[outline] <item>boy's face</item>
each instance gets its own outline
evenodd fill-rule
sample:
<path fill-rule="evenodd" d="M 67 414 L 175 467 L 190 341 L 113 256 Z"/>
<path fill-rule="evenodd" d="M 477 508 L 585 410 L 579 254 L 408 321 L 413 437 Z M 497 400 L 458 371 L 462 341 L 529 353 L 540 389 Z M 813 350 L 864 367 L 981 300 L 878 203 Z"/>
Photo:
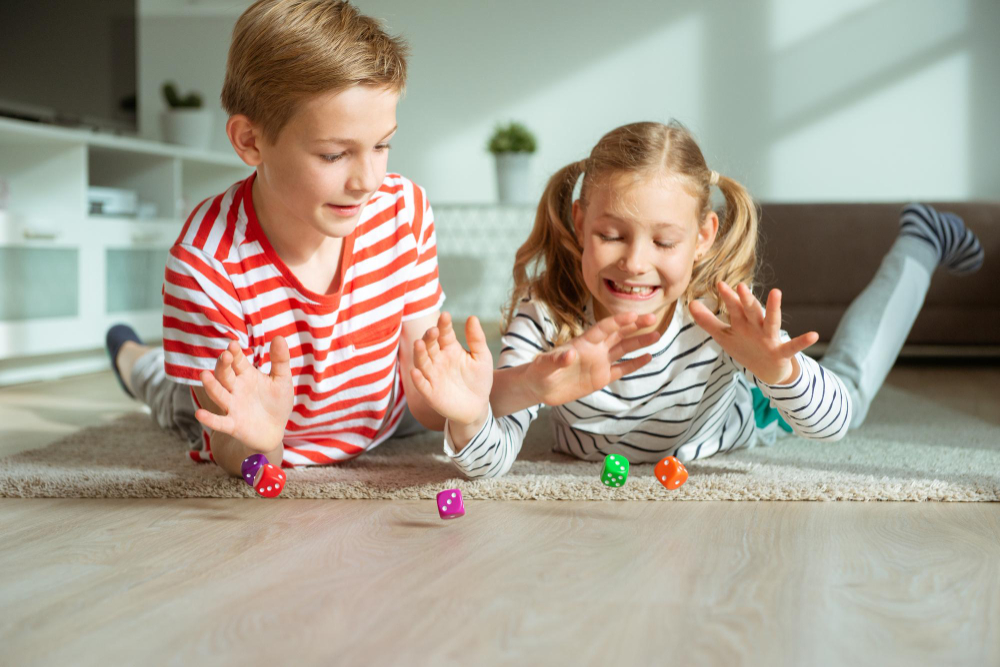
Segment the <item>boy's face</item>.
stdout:
<path fill-rule="evenodd" d="M 594 298 L 595 319 L 626 312 L 658 315 L 654 328 L 662 332 L 668 324 L 664 319 L 673 304 L 685 293 L 691 278 L 695 256 L 706 251 L 714 240 L 717 224 L 714 212 L 701 221 L 698 201 L 676 177 L 661 176 L 636 181 L 629 177 L 610 177 L 605 184 L 593 188 L 586 209 L 575 201 L 573 211 L 577 236 L 582 246 L 582 273 L 585 284 Z"/>
<path fill-rule="evenodd" d="M 258 179 L 263 181 L 269 214 L 282 220 L 302 224 L 328 237 L 346 237 L 354 230 L 365 205 L 383 182 L 387 169 L 389 140 L 396 131 L 396 110 L 399 94 L 386 89 L 358 85 L 336 93 L 320 94 L 303 103 L 280 133 L 275 143 L 258 142 L 261 162 L 258 166 Z"/>

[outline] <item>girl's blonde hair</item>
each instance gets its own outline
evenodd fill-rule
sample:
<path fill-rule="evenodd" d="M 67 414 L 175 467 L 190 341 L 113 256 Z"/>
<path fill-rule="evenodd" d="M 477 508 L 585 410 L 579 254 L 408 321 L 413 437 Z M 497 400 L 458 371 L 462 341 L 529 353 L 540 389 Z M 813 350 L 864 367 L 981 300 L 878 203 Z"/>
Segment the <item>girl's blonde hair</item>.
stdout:
<path fill-rule="evenodd" d="M 385 34 L 379 21 L 364 15 L 347 2 L 336 0 L 258 0 L 242 14 L 235 25 L 228 56 L 221 99 L 223 107 L 229 115 L 242 114 L 261 127 L 265 137 L 273 143 L 302 100 L 316 94 L 340 91 L 355 85 L 380 86 L 401 94 L 405 87 L 407 68 L 407 47 L 403 39 Z"/>
<path fill-rule="evenodd" d="M 633 123 L 613 130 L 602 137 L 587 159 L 572 163 L 561 169 L 550 178 L 537 210 L 533 231 L 517 252 L 513 272 L 514 286 L 510 301 L 503 314 L 504 331 L 508 328 L 521 300 L 528 297 L 541 300 L 547 305 L 557 329 L 556 345 L 584 333 L 584 307 L 590 295 L 581 275 L 582 245 L 575 232 L 572 213 L 573 193 L 581 173 L 583 177 L 579 200 L 585 209 L 591 189 L 617 176 L 653 177 L 665 173 L 680 178 L 691 194 L 698 198 L 701 224 L 711 210 L 710 191 L 713 172 L 707 167 L 703 154 L 689 131 L 674 120 L 667 124 L 652 122 Z M 732 285 L 745 281 L 752 289 L 757 256 L 758 213 L 750 194 L 739 182 L 717 174 L 717 184 L 725 198 L 718 234 L 711 248 L 694 263 L 691 281 L 683 298 L 683 305 L 705 296 L 713 298 L 720 313 L 723 309 L 716 285 L 720 280 Z"/>

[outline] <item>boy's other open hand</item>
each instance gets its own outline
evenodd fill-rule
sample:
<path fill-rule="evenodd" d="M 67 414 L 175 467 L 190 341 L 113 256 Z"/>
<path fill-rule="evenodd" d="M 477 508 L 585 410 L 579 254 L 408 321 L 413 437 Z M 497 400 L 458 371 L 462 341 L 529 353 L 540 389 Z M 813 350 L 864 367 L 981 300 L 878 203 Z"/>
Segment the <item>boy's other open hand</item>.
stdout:
<path fill-rule="evenodd" d="M 815 344 L 820 336 L 815 332 L 809 332 L 786 342 L 782 341 L 780 333 L 781 321 L 781 291 L 774 289 L 769 293 L 765 309 L 745 284 L 739 284 L 735 292 L 723 281 L 718 286 L 720 296 L 728 309 L 730 323 L 723 322 L 703 304 L 693 300 L 688 307 L 696 323 L 703 329 L 735 360 L 746 368 L 764 383 L 771 384 L 788 384 L 797 379 L 800 371 L 794 358 L 798 353 Z"/>
<path fill-rule="evenodd" d="M 410 375 L 415 387 L 437 413 L 458 424 L 469 425 L 482 421 L 488 414 L 489 399 L 493 381 L 493 360 L 480 324 L 476 317 L 468 318 L 465 329 L 469 351 L 460 344 L 454 331 L 450 314 L 445 312 L 440 315 L 437 326 L 427 330 L 423 337 L 414 342 L 413 368 Z"/>
<path fill-rule="evenodd" d="M 263 452 L 270 451 L 281 444 L 285 428 L 293 406 L 293 389 L 288 346 L 283 337 L 275 336 L 270 345 L 271 373 L 265 374 L 251 364 L 236 341 L 232 341 L 218 359 L 214 373 L 203 371 L 200 376 L 206 392 L 213 402 L 223 410 L 225 414 L 219 415 L 200 407 L 195 414 L 198 421 L 214 431 L 226 433 L 252 449 Z"/>
<path fill-rule="evenodd" d="M 618 363 L 620 359 L 631 352 L 648 346 L 659 340 L 660 334 L 654 331 L 638 336 L 628 337 L 642 328 L 651 326 L 655 321 L 653 313 L 639 316 L 634 313 L 623 313 L 603 319 L 580 336 L 565 344 L 534 358 L 528 370 L 529 383 L 537 402 L 552 406 L 559 405 L 582 398 L 637 370 L 649 362 L 652 357 L 649 353 Z"/>

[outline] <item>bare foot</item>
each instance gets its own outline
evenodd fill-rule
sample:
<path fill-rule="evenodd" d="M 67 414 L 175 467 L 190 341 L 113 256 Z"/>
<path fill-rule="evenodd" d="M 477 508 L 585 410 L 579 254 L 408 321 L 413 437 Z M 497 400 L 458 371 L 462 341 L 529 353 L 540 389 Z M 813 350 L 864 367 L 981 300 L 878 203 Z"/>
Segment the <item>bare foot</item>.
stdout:
<path fill-rule="evenodd" d="M 139 344 L 132 341 L 126 341 L 119 349 L 115 362 L 123 381 L 133 395 L 136 395 L 131 383 L 131 373 L 136 361 L 152 349 L 151 347 Z"/>

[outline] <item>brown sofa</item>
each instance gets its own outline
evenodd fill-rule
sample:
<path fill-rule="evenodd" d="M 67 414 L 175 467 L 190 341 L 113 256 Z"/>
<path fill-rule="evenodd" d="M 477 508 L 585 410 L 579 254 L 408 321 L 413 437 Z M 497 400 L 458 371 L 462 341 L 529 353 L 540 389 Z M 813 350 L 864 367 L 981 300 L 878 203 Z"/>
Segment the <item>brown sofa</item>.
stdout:
<path fill-rule="evenodd" d="M 792 336 L 811 330 L 819 332 L 821 343 L 829 341 L 847 306 L 872 278 L 884 254 L 897 236 L 899 212 L 903 204 L 765 204 L 761 204 L 761 269 L 757 277 L 765 292 L 773 286 L 783 289 L 783 325 Z M 1000 351 L 1000 203 L 930 203 L 940 210 L 954 211 L 979 237 L 987 255 L 981 271 L 968 277 L 955 277 L 940 269 L 935 275 L 922 310 L 907 340 L 906 351 L 922 353 L 997 355 Z"/>

